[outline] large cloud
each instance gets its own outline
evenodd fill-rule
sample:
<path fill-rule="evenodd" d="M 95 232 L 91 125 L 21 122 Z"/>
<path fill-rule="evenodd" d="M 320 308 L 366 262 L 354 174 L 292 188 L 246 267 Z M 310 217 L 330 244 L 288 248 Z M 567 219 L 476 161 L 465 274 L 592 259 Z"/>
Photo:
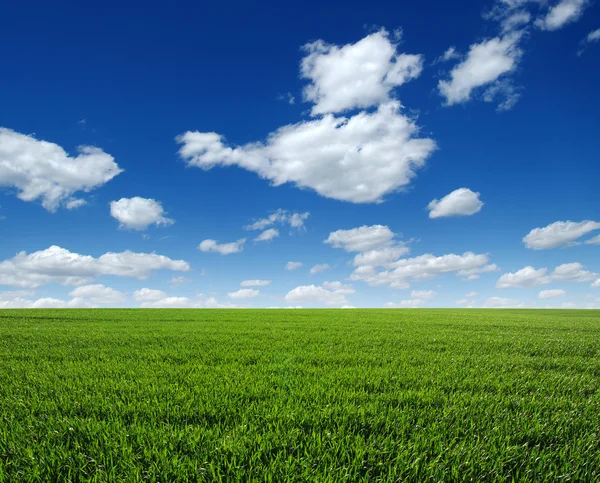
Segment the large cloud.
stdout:
<path fill-rule="evenodd" d="M 286 183 L 293 183 L 299 187 L 312 189 L 321 195 L 330 198 L 357 203 L 382 202 L 385 195 L 409 184 L 417 169 L 423 166 L 435 147 L 434 140 L 417 137 L 419 130 L 414 121 L 401 113 L 400 105 L 396 100 L 380 105 L 375 112 L 361 112 L 349 118 L 327 115 L 322 118 L 283 127 L 268 136 L 266 143 L 257 142 L 242 146 L 230 147 L 225 144 L 222 136 L 216 133 L 186 132 L 176 139 L 182 146 L 179 152 L 188 165 L 208 169 L 218 166 L 228 166 L 235 165 L 254 172 L 271 181 L 276 186 Z"/>
<path fill-rule="evenodd" d="M 365 108 L 387 102 L 390 98 L 390 90 L 420 75 L 423 64 L 421 55 L 397 54 L 397 44 L 392 41 L 388 33 L 382 29 L 353 44 L 349 44 L 339 47 L 320 40 L 305 45 L 304 49 L 307 54 L 301 63 L 301 74 L 303 78 L 309 79 L 311 83 L 304 88 L 304 99 L 313 103 L 312 115 L 335 113 L 356 108 Z"/>
<path fill-rule="evenodd" d="M 69 156 L 61 146 L 4 128 L 0 128 L 0 186 L 17 188 L 17 197 L 25 201 L 42 200 L 42 204 L 48 211 L 54 211 L 62 204 L 71 209 L 84 204 L 83 200 L 70 199 L 73 194 L 80 191 L 88 192 L 103 185 L 122 172 L 112 156 L 96 147 L 84 146 L 79 147 L 79 154 L 74 157 Z"/>
<path fill-rule="evenodd" d="M 153 199 L 149 199 L 138 197 L 131 198 L 122 198 L 117 201 L 110 202 L 110 215 L 120 222 L 120 226 L 140 231 L 147 229 L 149 225 L 153 224 L 157 226 L 173 224 L 173 220 L 166 217 L 161 203 Z"/>
<path fill-rule="evenodd" d="M 467 216 L 472 215 L 480 211 L 484 203 L 479 200 L 480 192 L 474 192 L 467 188 L 460 188 L 445 196 L 439 200 L 435 199 L 428 204 L 427 209 L 430 210 L 429 218 L 433 218 L 457 216 Z"/>
<path fill-rule="evenodd" d="M 536 228 L 530 231 L 523 239 L 523 241 L 527 247 L 536 250 L 548 249 L 576 244 L 574 241 L 590 232 L 600 229 L 600 222 L 586 220 L 581 222 L 566 221 L 566 222 L 559 221 L 542 228 Z"/>
<path fill-rule="evenodd" d="M 52 246 L 44 250 L 31 253 L 21 252 L 14 257 L 0 262 L 0 285 L 9 285 L 26 288 L 32 288 L 51 283 L 57 283 L 65 285 L 82 285 L 91 281 L 102 275 L 110 275 L 143 279 L 147 278 L 153 271 L 160 270 L 188 271 L 190 268 L 188 263 L 182 260 L 174 260 L 162 255 L 126 251 L 118 253 L 109 252 L 97 258 L 87 255 L 82 255 L 57 246 Z"/>

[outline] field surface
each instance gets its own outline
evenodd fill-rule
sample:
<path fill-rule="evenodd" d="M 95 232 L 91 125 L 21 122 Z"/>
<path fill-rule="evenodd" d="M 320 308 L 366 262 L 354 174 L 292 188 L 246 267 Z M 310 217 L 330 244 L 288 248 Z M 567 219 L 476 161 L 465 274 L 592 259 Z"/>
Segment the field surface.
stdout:
<path fill-rule="evenodd" d="M 154 481 L 297 482 L 600 481 L 600 311 L 547 310 L 128 310 L 91 309 L 87 310 L 0 310 L 0 482 L 106 482 Z"/>

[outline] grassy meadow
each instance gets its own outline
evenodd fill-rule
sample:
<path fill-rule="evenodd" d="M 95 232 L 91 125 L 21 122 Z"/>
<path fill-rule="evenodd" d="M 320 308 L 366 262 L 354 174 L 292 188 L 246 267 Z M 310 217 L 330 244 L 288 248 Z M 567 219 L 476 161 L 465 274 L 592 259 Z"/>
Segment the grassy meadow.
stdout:
<path fill-rule="evenodd" d="M 256 310 L 131 309 L 41 310 L 0 310 L 0 482 L 142 482 L 325 482 L 558 481 L 600 481 L 600 310 Z"/>

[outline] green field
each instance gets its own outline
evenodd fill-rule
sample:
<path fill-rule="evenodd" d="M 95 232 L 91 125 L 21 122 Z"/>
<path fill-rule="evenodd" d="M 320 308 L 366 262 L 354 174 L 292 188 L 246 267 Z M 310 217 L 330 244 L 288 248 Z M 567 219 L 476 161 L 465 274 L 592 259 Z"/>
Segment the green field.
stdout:
<path fill-rule="evenodd" d="M 86 310 L 0 310 L 0 481 L 111 481 L 336 482 L 455 481 L 600 481 L 600 311 L 552 310 L 133 310 L 94 309 Z"/>

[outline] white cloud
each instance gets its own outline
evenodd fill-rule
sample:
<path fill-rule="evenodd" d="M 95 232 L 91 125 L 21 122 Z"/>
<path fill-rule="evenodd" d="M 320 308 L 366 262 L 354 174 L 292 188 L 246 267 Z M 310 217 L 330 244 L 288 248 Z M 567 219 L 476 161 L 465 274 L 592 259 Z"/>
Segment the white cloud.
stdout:
<path fill-rule="evenodd" d="M 244 280 L 246 281 L 242 281 L 240 285 L 243 287 L 260 287 L 267 286 L 271 284 L 271 280 Z"/>
<path fill-rule="evenodd" d="M 279 237 L 279 231 L 276 229 L 272 228 L 264 231 L 257 237 L 253 240 L 256 241 L 269 241 L 277 237 Z"/>
<path fill-rule="evenodd" d="M 288 261 L 285 266 L 286 270 L 293 271 L 301 267 L 303 264 L 300 262 Z"/>
<path fill-rule="evenodd" d="M 474 192 L 467 188 L 459 188 L 444 197 L 440 200 L 435 199 L 431 201 L 427 207 L 430 211 L 429 218 L 434 218 L 456 216 L 467 216 L 472 215 L 480 211 L 484 203 L 479 200 L 480 192 Z"/>
<path fill-rule="evenodd" d="M 516 29 L 522 27 L 527 24 L 531 21 L 531 15 L 528 11 L 524 10 L 520 10 L 512 13 L 504 18 L 501 23 L 503 33 L 507 33 Z"/>
<path fill-rule="evenodd" d="M 418 138 L 419 130 L 414 121 L 401 113 L 401 106 L 396 100 L 380 105 L 375 112 L 361 112 L 349 118 L 326 115 L 322 118 L 282 127 L 268 136 L 266 143 L 256 142 L 244 146 L 230 147 L 224 144 L 223 137 L 216 133 L 187 132 L 176 138 L 182 146 L 179 153 L 188 165 L 208 169 L 218 166 L 237 165 L 271 181 L 276 186 L 291 182 L 301 188 L 311 188 L 324 197 L 356 203 L 382 202 L 385 195 L 409 184 L 417 169 L 423 166 L 436 147 L 432 139 Z"/>
<path fill-rule="evenodd" d="M 471 97 L 473 90 L 486 85 L 492 84 L 515 69 L 522 54 L 521 49 L 517 46 L 522 34 L 513 32 L 503 37 L 496 37 L 471 45 L 467 58 L 452 69 L 449 80 L 440 80 L 438 84 L 439 93 L 446 99 L 447 106 L 468 101 Z"/>
<path fill-rule="evenodd" d="M 579 263 L 568 263 L 557 266 L 553 272 L 547 275 L 547 268 L 542 268 L 537 270 L 531 266 L 527 266 L 520 270 L 514 273 L 507 273 L 501 276 L 496 284 L 496 288 L 524 288 L 537 286 L 559 281 L 568 282 L 583 282 L 593 280 L 598 274 L 583 269 L 583 265 Z"/>
<path fill-rule="evenodd" d="M 568 293 L 564 290 L 560 289 L 555 289 L 557 290 L 543 290 L 539 292 L 538 296 L 540 299 L 544 299 L 557 298 L 565 296 Z"/>
<path fill-rule="evenodd" d="M 473 301 L 466 299 L 461 299 L 454 302 L 458 305 L 466 305 L 471 303 Z"/>
<path fill-rule="evenodd" d="M 593 287 L 600 287 L 600 278 L 598 278 L 598 279 L 594 281 L 591 285 Z"/>
<path fill-rule="evenodd" d="M 465 298 L 473 298 L 479 295 L 477 294 L 479 293 L 472 291 L 474 292 L 470 292 L 465 295 Z"/>
<path fill-rule="evenodd" d="M 600 28 L 591 32 L 586 36 L 586 40 L 589 42 L 593 42 L 600 41 Z"/>
<path fill-rule="evenodd" d="M 598 235 L 584 242 L 586 244 L 600 245 L 600 235 Z"/>
<path fill-rule="evenodd" d="M 383 248 L 375 250 L 370 250 L 366 252 L 360 253 L 355 256 L 353 263 L 356 266 L 361 266 L 368 265 L 374 267 L 385 266 L 390 263 L 407 254 L 410 250 L 407 246 L 398 246 Z"/>
<path fill-rule="evenodd" d="M 508 298 L 504 298 L 495 296 L 497 297 L 492 297 L 487 299 L 483 304 L 483 308 L 515 308 L 524 307 L 524 304 L 520 301 Z"/>
<path fill-rule="evenodd" d="M 156 226 L 173 224 L 174 220 L 167 218 L 160 202 L 153 199 L 149 199 L 137 197 L 131 198 L 122 198 L 117 201 L 111 201 L 110 206 L 110 215 L 119 221 L 121 227 L 128 228 L 140 231 L 147 229 L 149 225 L 156 225 Z"/>
<path fill-rule="evenodd" d="M 186 277 L 182 276 L 173 276 L 167 283 L 172 284 L 170 285 L 176 286 L 187 283 L 190 283 L 192 280 Z"/>
<path fill-rule="evenodd" d="M 384 308 L 416 308 L 421 306 L 426 302 L 422 299 L 411 299 L 409 300 L 403 300 L 398 303 L 388 302 L 384 304 Z"/>
<path fill-rule="evenodd" d="M 155 301 L 142 303 L 142 308 L 193 308 L 201 306 L 197 301 L 192 300 L 186 297 L 165 297 Z"/>
<path fill-rule="evenodd" d="M 160 290 L 155 290 L 147 288 L 143 288 L 138 290 L 133 293 L 133 299 L 138 302 L 155 302 L 167 298 L 167 294 Z"/>
<path fill-rule="evenodd" d="M 323 242 L 331 245 L 335 248 L 341 248 L 349 252 L 364 252 L 384 247 L 388 247 L 394 243 L 394 238 L 395 234 L 390 230 L 388 226 L 376 225 L 368 226 L 364 225 L 360 227 L 347 230 L 338 230 L 330 233 L 328 238 Z"/>
<path fill-rule="evenodd" d="M 39 140 L 32 136 L 21 134 L 7 128 L 0 128 L 0 186 L 13 187 L 18 190 L 17 197 L 24 201 L 42 200 L 43 207 L 49 211 L 55 211 L 60 205 L 68 203 L 74 193 L 82 191 L 88 192 L 103 185 L 122 172 L 112 156 L 106 153 L 99 148 L 90 146 L 79 146 L 77 157 L 70 157 L 61 146 L 50 142 Z M 71 208 L 75 207 L 71 199 Z"/>
<path fill-rule="evenodd" d="M 76 209 L 87 204 L 86 200 L 83 199 L 71 198 L 69 200 L 65 202 L 65 205 L 64 205 L 66 209 L 71 210 Z"/>
<path fill-rule="evenodd" d="M 310 270 L 310 274 L 313 275 L 324 271 L 329 269 L 331 267 L 327 264 L 316 264 L 318 265 L 314 265 Z"/>
<path fill-rule="evenodd" d="M 590 232 L 600 229 L 600 222 L 586 220 L 581 222 L 566 221 L 566 222 L 559 221 L 542 228 L 536 228 L 530 231 L 523 239 L 523 241 L 527 247 L 536 250 L 549 249 L 564 246 L 573 245 L 576 240 Z"/>
<path fill-rule="evenodd" d="M 434 62 L 434 64 L 441 62 L 444 62 L 461 58 L 461 56 L 453 45 L 445 51 L 443 55 L 437 58 Z"/>
<path fill-rule="evenodd" d="M 102 275 L 110 275 L 143 279 L 147 278 L 153 271 L 158 270 L 189 271 L 189 264 L 182 260 L 173 260 L 165 256 L 155 254 L 139 253 L 128 251 L 117 253 L 106 253 L 97 258 L 87 255 L 81 255 L 57 246 L 52 246 L 44 250 L 31 253 L 21 252 L 14 257 L 0 262 L 0 285 L 9 285 L 26 288 L 32 288 L 51 283 L 57 283 L 65 285 L 82 285 L 89 282 Z"/>
<path fill-rule="evenodd" d="M 304 228 L 304 221 L 310 216 L 309 212 L 300 213 L 298 212 L 289 212 L 283 209 L 278 209 L 266 218 L 260 219 L 253 223 L 244 227 L 247 230 L 263 230 L 268 227 L 277 224 L 288 225 L 292 228 Z"/>
<path fill-rule="evenodd" d="M 548 12 L 545 17 L 536 20 L 535 25 L 542 30 L 557 30 L 570 23 L 579 19 L 588 3 L 588 0 L 561 0 L 558 4 L 552 7 Z"/>
<path fill-rule="evenodd" d="M 310 285 L 308 286 L 300 286 L 288 292 L 285 297 L 285 301 L 292 304 L 305 303 L 309 303 L 313 302 L 323 304 L 330 306 L 338 306 L 349 305 L 348 301 L 345 296 L 345 291 L 329 290 L 321 286 Z"/>
<path fill-rule="evenodd" d="M 423 65 L 422 57 L 418 55 L 397 54 L 397 44 L 393 43 L 386 31 L 382 29 L 353 44 L 348 44 L 341 47 L 318 40 L 303 46 L 307 56 L 301 61 L 301 76 L 311 81 L 309 85 L 305 87 L 303 92 L 305 100 L 314 103 L 312 115 L 336 113 L 355 108 L 365 108 L 389 101 L 391 90 L 420 75 Z"/>
<path fill-rule="evenodd" d="M 233 299 L 245 299 L 252 298 L 256 297 L 260 295 L 260 290 L 245 288 L 245 289 L 241 289 L 237 291 L 228 293 L 228 296 Z"/>
<path fill-rule="evenodd" d="M 85 299 L 95 304 L 119 304 L 125 301 L 125 294 L 112 288 L 99 284 L 95 284 L 91 285 L 79 286 L 69 293 L 70 297 Z"/>
<path fill-rule="evenodd" d="M 435 297 L 437 294 L 437 292 L 432 290 L 412 290 L 410 296 L 414 299 L 427 299 Z"/>
<path fill-rule="evenodd" d="M 427 254 L 412 258 L 399 259 L 384 266 L 382 270 L 378 271 L 371 265 L 358 266 L 349 278 L 358 281 L 363 281 L 371 285 L 383 285 L 388 284 L 392 288 L 409 288 L 408 282 L 412 280 L 420 281 L 432 279 L 444 273 L 455 273 L 460 276 L 466 276 L 488 271 L 496 266 L 488 265 L 489 257 L 485 254 L 477 254 L 466 251 L 463 255 L 449 254 L 438 257 L 431 254 Z"/>
<path fill-rule="evenodd" d="M 89 301 L 79 298 L 74 298 L 68 302 L 60 299 L 50 298 L 41 298 L 34 301 L 29 299 L 25 299 L 18 297 L 17 298 L 4 300 L 0 299 L 0 309 L 19 308 L 95 308 L 96 306 L 91 304 Z"/>
<path fill-rule="evenodd" d="M 209 239 L 204 240 L 199 244 L 198 249 L 203 252 L 216 252 L 222 255 L 227 255 L 235 253 L 241 252 L 246 241 L 243 237 L 235 242 L 220 244 L 215 240 Z"/>
<path fill-rule="evenodd" d="M 480 273 L 487 273 L 499 270 L 496 264 L 489 264 L 482 267 L 476 267 L 468 269 L 460 270 L 457 273 L 457 275 L 464 278 L 465 280 L 470 281 L 475 280 L 480 278 Z"/>
<path fill-rule="evenodd" d="M 323 288 L 333 291 L 339 294 L 345 294 L 343 295 L 354 294 L 356 291 L 351 285 L 345 284 L 339 281 L 332 281 L 334 282 L 325 281 L 322 285 Z"/>

